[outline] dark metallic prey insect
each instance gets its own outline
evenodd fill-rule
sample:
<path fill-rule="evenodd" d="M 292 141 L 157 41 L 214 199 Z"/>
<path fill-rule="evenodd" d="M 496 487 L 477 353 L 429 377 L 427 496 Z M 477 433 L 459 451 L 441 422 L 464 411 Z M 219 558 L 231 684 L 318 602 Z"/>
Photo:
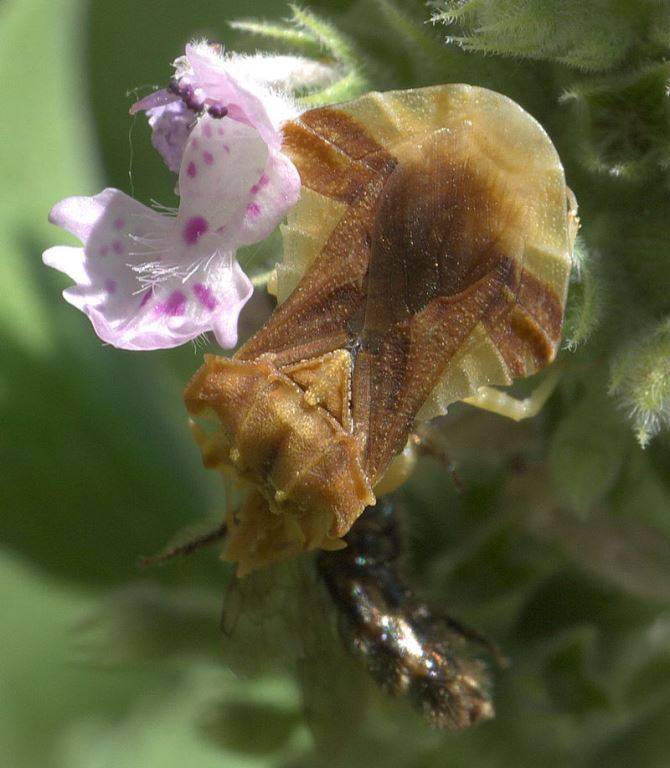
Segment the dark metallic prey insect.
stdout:
<path fill-rule="evenodd" d="M 500 411 L 503 394 L 490 388 L 539 371 L 555 358 L 560 339 L 577 217 L 568 204 L 563 168 L 550 139 L 538 123 L 510 99 L 487 90 L 463 85 L 448 85 L 416 90 L 367 95 L 348 104 L 310 110 L 284 127 L 284 150 L 297 166 L 302 182 L 301 198 L 284 227 L 284 262 L 278 266 L 273 289 L 280 303 L 265 325 L 230 358 L 208 356 L 184 393 L 205 465 L 231 475 L 249 491 L 245 502 L 228 517 L 224 558 L 237 563 L 239 576 L 277 560 L 320 548 L 319 566 L 351 641 L 376 679 L 394 692 L 407 694 L 436 725 L 460 728 L 492 713 L 484 669 L 460 655 L 454 623 L 437 619 L 402 586 L 396 567 L 397 541 L 386 503 L 374 504 L 407 474 L 403 468 L 414 429 L 460 399 Z"/>
<path fill-rule="evenodd" d="M 416 598 L 401 573 L 398 561 L 404 549 L 393 503 L 388 496 L 380 499 L 374 507 L 368 507 L 346 537 L 347 548 L 336 552 L 321 552 L 316 563 L 339 614 L 341 633 L 346 643 L 363 661 L 375 681 L 389 694 L 408 697 L 432 726 L 460 729 L 492 716 L 494 711 L 490 698 L 490 684 L 485 666 L 467 653 L 466 640 L 487 644 L 481 637 L 444 614 L 440 614 Z"/>

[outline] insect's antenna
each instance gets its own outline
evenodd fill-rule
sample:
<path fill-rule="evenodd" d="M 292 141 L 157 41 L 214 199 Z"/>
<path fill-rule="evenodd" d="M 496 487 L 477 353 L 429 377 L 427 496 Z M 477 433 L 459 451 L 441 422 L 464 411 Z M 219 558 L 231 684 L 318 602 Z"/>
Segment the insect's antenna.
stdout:
<path fill-rule="evenodd" d="M 139 567 L 144 568 L 156 565 L 162 564 L 174 558 L 189 555 L 201 549 L 211 545 L 219 541 L 225 537 L 227 533 L 227 523 L 224 521 L 215 529 L 191 540 L 183 544 L 175 546 L 154 556 L 141 558 L 139 562 Z"/>

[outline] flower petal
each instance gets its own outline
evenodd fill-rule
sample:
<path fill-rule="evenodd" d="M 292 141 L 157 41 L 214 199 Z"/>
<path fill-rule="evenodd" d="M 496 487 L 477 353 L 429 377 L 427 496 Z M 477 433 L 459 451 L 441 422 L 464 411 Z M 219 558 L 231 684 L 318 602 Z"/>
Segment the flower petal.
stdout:
<path fill-rule="evenodd" d="M 268 148 L 256 130 L 246 125 L 226 118 L 216 119 L 204 114 L 192 131 L 183 158 L 179 179 L 180 205 L 177 221 L 181 229 L 182 243 L 194 253 L 210 253 L 214 250 L 234 251 L 238 247 L 248 205 L 251 200 L 251 189 L 264 172 L 268 157 Z"/>
<path fill-rule="evenodd" d="M 101 339 L 128 350 L 173 347 L 212 329 L 223 347 L 236 344 L 238 314 L 252 292 L 252 285 L 235 260 L 236 248 L 265 239 L 299 197 L 300 181 L 296 168 L 281 151 L 280 113 L 291 117 L 296 108 L 280 93 L 268 88 L 272 72 L 261 79 L 260 61 L 223 56 L 212 46 L 205 43 L 187 46 L 186 55 L 175 62 L 176 77 L 169 88 L 144 97 L 131 108 L 131 113 L 146 110 L 152 130 L 152 141 L 170 169 L 179 171 L 180 206 L 176 217 L 154 212 L 115 189 L 108 189 L 93 197 L 71 197 L 54 206 L 49 219 L 79 237 L 85 248 L 56 247 L 44 252 L 45 263 L 69 275 L 76 284 L 63 292 L 66 299 L 88 315 Z M 283 61 L 285 72 L 295 73 L 295 61 Z M 243 84 L 231 72 L 237 62 Z"/>
<path fill-rule="evenodd" d="M 43 253 L 43 263 L 48 266 L 61 271 L 77 283 L 84 285 L 89 283 L 89 278 L 86 268 L 86 260 L 85 253 L 83 248 L 67 246 L 53 246 Z"/>
<path fill-rule="evenodd" d="M 186 280 L 177 275 L 156 285 L 137 297 L 136 307 L 124 323 L 112 325 L 97 307 L 88 312 L 98 335 L 116 347 L 133 350 L 146 350 L 179 346 L 213 329 L 218 342 L 224 348 L 234 347 L 237 342 L 237 325 L 240 311 L 252 294 L 253 285 L 230 253 L 214 255 Z"/>
<path fill-rule="evenodd" d="M 165 89 L 162 89 L 151 93 L 133 104 L 129 109 L 129 113 L 133 115 L 140 111 L 148 112 L 155 109 L 162 107 L 180 100 L 177 95 Z"/>
<path fill-rule="evenodd" d="M 242 228 L 238 241 L 240 245 L 249 245 L 266 238 L 272 232 L 283 217 L 299 198 L 301 182 L 298 171 L 286 155 L 279 152 L 271 151 L 263 172 L 250 189 L 250 199 L 247 205 Z"/>
<path fill-rule="evenodd" d="M 92 317 L 100 315 L 106 325 L 112 328 L 124 322 L 139 302 L 138 294 L 142 287 L 134 268 L 157 255 L 145 243 L 156 241 L 162 242 L 172 226 L 172 220 L 149 209 L 118 190 L 106 189 L 94 197 L 72 197 L 59 202 L 51 211 L 49 220 L 75 234 L 84 244 L 84 248 L 57 247 L 49 249 L 43 256 L 44 263 L 65 273 L 75 281 L 76 285 L 65 290 L 63 294 L 66 300 Z M 103 340 L 111 341 L 106 333 Z"/>
<path fill-rule="evenodd" d="M 190 81 L 194 87 L 200 89 L 207 101 L 223 104 L 228 108 L 228 116 L 234 120 L 242 122 L 256 129 L 268 146 L 278 149 L 281 143 L 281 138 L 277 126 L 273 124 L 264 105 L 264 98 L 267 94 L 266 90 L 250 81 L 243 84 L 229 71 L 225 59 L 206 43 L 186 45 L 186 57 L 192 70 Z"/>
<path fill-rule="evenodd" d="M 168 168 L 175 173 L 179 172 L 186 144 L 196 120 L 194 113 L 181 101 L 173 101 L 173 102 L 147 110 L 150 125 L 152 129 L 151 143 L 163 158 Z"/>
<path fill-rule="evenodd" d="M 229 118 L 256 129 L 269 148 L 278 151 L 281 146 L 280 124 L 298 115 L 299 109 L 286 90 L 290 87 L 305 87 L 306 82 L 317 82 L 332 78 L 334 70 L 317 62 L 291 56 L 268 56 L 222 55 L 219 47 L 202 42 L 187 45 L 185 55 L 174 61 L 175 71 L 174 90 L 163 89 L 149 95 L 132 105 L 130 112 L 146 111 L 153 131 L 152 141 L 172 171 L 178 171 L 186 137 L 195 120 L 197 114 L 204 110 L 225 109 Z"/>
<path fill-rule="evenodd" d="M 178 219 L 152 211 L 118 190 L 107 189 L 92 198 L 68 198 L 54 207 L 50 219 L 77 234 L 84 243 L 84 249 L 61 246 L 48 249 L 43 256 L 44 262 L 70 276 L 77 284 L 63 291 L 65 299 L 85 313 L 90 319 L 98 336 L 115 347 L 134 350 L 165 348 L 177 346 L 213 329 L 220 344 L 227 347 L 236 345 L 238 314 L 251 295 L 253 286 L 235 260 L 233 251 L 225 251 L 217 247 L 205 254 L 199 247 L 195 256 L 184 242 Z"/>
<path fill-rule="evenodd" d="M 102 227 L 111 237 L 116 238 L 117 231 L 123 233 L 126 216 L 145 212 L 146 207 L 115 189 L 108 188 L 93 197 L 81 196 L 67 198 L 54 205 L 49 214 L 49 221 L 78 237 L 82 242 L 86 242 L 95 229 L 99 238 Z M 121 219 L 121 226 L 118 225 L 117 219 Z"/>
<path fill-rule="evenodd" d="M 240 312 L 253 293 L 253 284 L 233 258 L 230 273 L 210 269 L 204 287 L 209 289 L 210 293 L 218 302 L 220 309 L 212 317 L 212 329 L 219 344 L 224 348 L 232 348 L 237 345 L 238 331 L 238 321 Z M 198 294 L 199 300 L 208 299 L 208 294 L 196 284 L 192 287 Z"/>

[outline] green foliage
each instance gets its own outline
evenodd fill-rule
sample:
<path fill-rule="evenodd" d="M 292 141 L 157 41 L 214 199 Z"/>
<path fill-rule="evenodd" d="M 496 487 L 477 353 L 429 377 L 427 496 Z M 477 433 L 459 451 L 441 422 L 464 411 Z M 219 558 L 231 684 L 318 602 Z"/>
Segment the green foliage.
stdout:
<path fill-rule="evenodd" d="M 581 162 L 591 170 L 630 180 L 643 180 L 656 170 L 667 170 L 670 159 L 670 109 L 667 93 L 670 65 L 664 62 L 647 66 L 630 74 L 613 76 L 599 80 L 576 82 L 561 98 L 571 109 Z"/>
<path fill-rule="evenodd" d="M 598 327 L 603 314 L 604 292 L 602 281 L 599 277 L 599 265 L 597 259 L 587 252 L 585 243 L 582 237 L 578 235 L 575 244 L 573 255 L 573 270 L 571 275 L 564 327 L 564 342 L 567 349 L 574 352 L 578 347 L 587 342 Z"/>
<path fill-rule="evenodd" d="M 586 71 L 603 71 L 619 65 L 629 56 L 648 28 L 653 28 L 659 3 L 631 0 L 448 0 L 443 2 L 435 2 L 434 21 L 448 24 L 459 23 L 465 34 L 449 36 L 449 41 L 461 45 L 467 50 L 480 53 L 509 55 L 555 61 L 577 67 Z"/>
<path fill-rule="evenodd" d="M 628 437 L 625 426 L 606 400 L 601 389 L 586 393 L 577 403 L 573 400 L 565 417 L 560 423 L 553 435 L 550 447 L 550 461 L 554 480 L 565 496 L 567 502 L 578 512 L 585 513 L 601 500 L 614 483 L 621 468 Z"/>
<path fill-rule="evenodd" d="M 365 73 L 366 67 L 364 58 L 348 38 L 339 31 L 336 27 L 314 12 L 296 5 L 291 5 L 292 16 L 287 22 L 281 23 L 251 19 L 231 21 L 230 25 L 233 29 L 259 37 L 272 44 L 280 44 L 304 55 L 325 56 L 327 62 L 332 65 L 339 75 L 335 81 L 327 86 L 302 95 L 300 99 L 305 106 L 315 106 L 354 98 L 369 89 L 370 85 Z"/>
<path fill-rule="evenodd" d="M 613 361 L 610 388 L 611 393 L 617 397 L 630 416 L 640 443 L 643 447 L 647 446 L 651 438 L 659 432 L 661 428 L 670 426 L 670 320 L 666 319 L 655 326 L 647 329 L 641 337 L 622 350 Z"/>
<path fill-rule="evenodd" d="M 1 199 L 0 409 L 3 482 L 0 494 L 0 648 L 0 756 L 11 768 L 121 768 L 327 766 L 579 767 L 667 765 L 667 723 L 670 716 L 670 443 L 664 429 L 670 419 L 670 205 L 667 187 L 669 5 L 653 0 L 516 0 L 439 3 L 436 20 L 450 23 L 451 45 L 421 1 L 365 0 L 290 8 L 275 0 L 255 2 L 253 12 L 268 20 L 227 23 L 249 11 L 243 0 L 201 0 L 192 11 L 176 0 L 154 3 L 9 0 L 0 9 L 0 67 L 17 97 L 7 101 L 11 119 L 0 152 L 5 179 Z M 145 124 L 129 122 L 127 90 L 144 83 L 162 84 L 177 50 L 193 35 L 308 55 L 333 67 L 333 82 L 300 94 L 308 105 L 350 98 L 363 91 L 462 81 L 497 89 L 516 99 L 543 123 L 559 149 L 583 224 L 575 255 L 558 389 L 539 418 L 520 425 L 458 406 L 441 425 L 464 491 L 458 493 L 443 467 L 427 460 L 400 494 L 410 546 L 406 565 L 427 597 L 495 638 L 512 660 L 511 669 L 495 672 L 496 721 L 457 736 L 431 732 L 409 707 L 380 695 L 340 644 L 328 601 L 307 559 L 239 584 L 211 552 L 140 573 L 137 558 L 156 552 L 177 530 L 220 515 L 225 502 L 218 479 L 203 470 L 185 422 L 180 390 L 200 361 L 201 350 L 186 349 L 138 355 L 103 348 L 82 318 L 58 298 L 65 281 L 40 266 L 39 252 L 62 236 L 45 223 L 50 204 L 66 195 L 90 193 L 107 184 L 129 190 L 130 126 L 135 194 L 170 202 L 173 180 L 150 148 Z M 277 240 L 244 254 L 244 266 L 258 277 L 277 255 Z M 259 291 L 242 320 L 247 334 L 258 325 L 267 308 Z M 225 635 L 217 626 L 223 599 Z"/>

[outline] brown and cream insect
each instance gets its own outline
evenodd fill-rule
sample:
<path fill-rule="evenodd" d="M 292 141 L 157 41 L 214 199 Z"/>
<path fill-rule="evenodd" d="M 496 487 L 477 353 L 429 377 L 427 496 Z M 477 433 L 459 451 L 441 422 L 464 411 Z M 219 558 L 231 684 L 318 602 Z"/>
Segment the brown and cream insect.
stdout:
<path fill-rule="evenodd" d="M 432 618 L 428 610 L 395 584 L 397 552 L 378 548 L 388 533 L 388 515 L 368 510 L 369 522 L 357 529 L 355 521 L 403 476 L 403 450 L 417 423 L 442 413 L 458 399 L 499 410 L 502 393 L 487 388 L 535 373 L 555 358 L 560 338 L 576 223 L 557 152 L 541 126 L 510 99 L 482 88 L 447 85 L 416 90 L 367 95 L 348 104 L 310 110 L 284 127 L 284 148 L 300 172 L 303 193 L 283 230 L 285 256 L 273 285 L 279 304 L 268 321 L 232 358 L 208 356 L 184 394 L 206 466 L 232 474 L 250 490 L 246 502 L 228 519 L 224 558 L 238 563 L 239 574 L 306 550 L 323 549 L 319 565 L 353 642 L 375 676 L 391 690 L 409 694 L 436 724 L 460 728 L 492 713 L 483 668 L 461 661 L 448 634 L 468 634 Z"/>

